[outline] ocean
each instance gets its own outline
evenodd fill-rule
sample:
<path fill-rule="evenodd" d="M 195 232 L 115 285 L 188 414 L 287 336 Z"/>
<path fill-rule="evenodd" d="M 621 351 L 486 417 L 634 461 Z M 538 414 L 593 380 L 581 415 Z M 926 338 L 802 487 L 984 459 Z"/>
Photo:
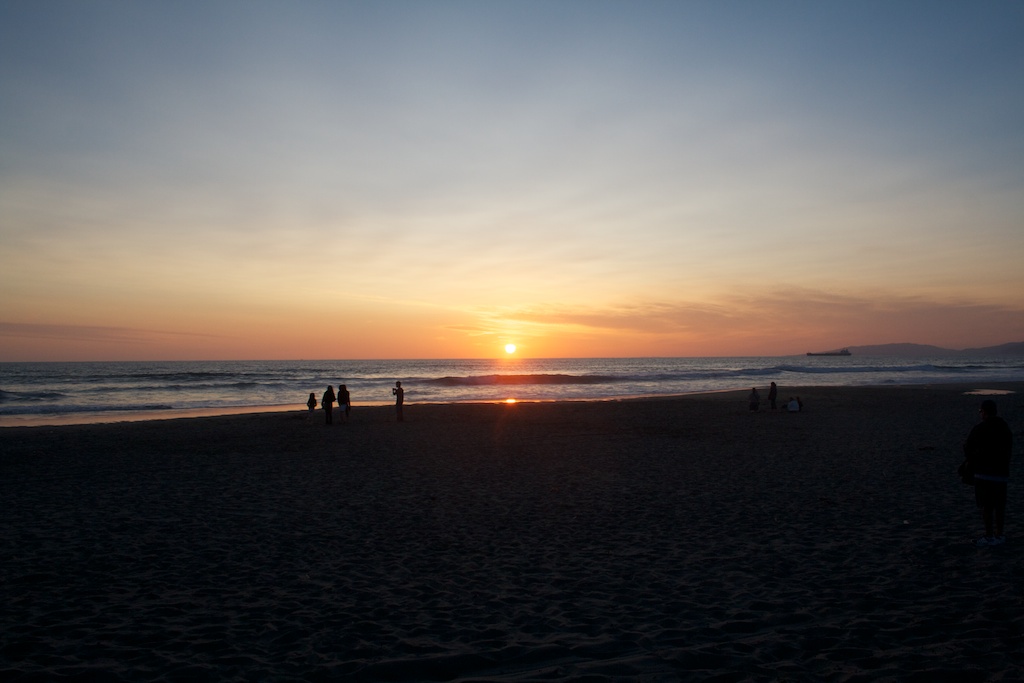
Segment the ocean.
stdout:
<path fill-rule="evenodd" d="M 602 400 L 631 397 L 647 397 L 761 387 L 775 380 L 784 396 L 787 386 L 839 386 L 949 383 L 971 383 L 982 389 L 989 382 L 1024 381 L 1024 357 L 907 359 L 879 357 L 795 357 L 577 359 L 402 360 L 0 363 L 0 425 L 42 416 L 88 416 L 91 422 L 106 414 L 142 416 L 158 412 L 198 410 L 234 412 L 243 407 L 303 407 L 311 391 L 319 399 L 327 385 L 346 384 L 355 406 L 389 404 L 394 381 L 402 381 L 407 404 L 430 403 L 571 400 Z"/>

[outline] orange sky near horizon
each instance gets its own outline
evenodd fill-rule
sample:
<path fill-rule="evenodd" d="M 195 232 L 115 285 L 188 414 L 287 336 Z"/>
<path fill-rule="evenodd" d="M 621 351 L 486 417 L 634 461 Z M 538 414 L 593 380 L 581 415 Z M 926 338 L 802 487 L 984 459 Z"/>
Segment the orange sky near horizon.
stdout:
<path fill-rule="evenodd" d="M 113 3 L 66 5 L 59 14 L 29 2 L 0 6 L 0 291 L 0 361 L 445 358 L 503 358 L 507 342 L 523 357 L 767 356 L 904 341 L 958 349 L 1024 340 L 1024 92 L 1024 4 L 964 4 L 672 3 L 439 1 L 428 3 L 361 2 L 258 6 Z"/>
<path fill-rule="evenodd" d="M 873 301 L 814 296 L 810 291 L 795 291 L 801 304 L 790 306 L 785 296 L 679 310 L 666 305 L 646 312 L 634 306 L 612 311 L 559 310 L 514 312 L 507 317 L 447 310 L 384 309 L 353 316 L 360 324 L 354 327 L 346 319 L 326 320 L 315 314 L 241 312 L 218 319 L 195 310 L 182 322 L 152 320 L 153 327 L 23 325 L 23 329 L 0 322 L 6 360 L 138 360 L 476 358 L 505 357 L 505 344 L 515 343 L 517 357 L 765 356 L 784 355 L 909 339 L 956 349 L 1003 343 L 1013 332 L 993 309 L 961 307 L 958 318 L 970 325 L 967 335 L 949 334 L 948 307 L 929 307 L 913 301 L 878 305 Z M 1007 340 L 1024 339 L 1024 330 L 1019 329 Z M 1006 318 L 1017 317 L 1008 309 Z"/>

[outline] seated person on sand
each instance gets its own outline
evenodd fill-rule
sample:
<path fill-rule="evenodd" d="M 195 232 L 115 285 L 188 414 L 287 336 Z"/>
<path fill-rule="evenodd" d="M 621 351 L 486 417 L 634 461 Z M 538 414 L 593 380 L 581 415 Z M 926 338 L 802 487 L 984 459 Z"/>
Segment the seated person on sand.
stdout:
<path fill-rule="evenodd" d="M 802 409 L 802 405 L 798 398 L 790 397 L 787 407 L 787 412 L 798 412 Z"/>

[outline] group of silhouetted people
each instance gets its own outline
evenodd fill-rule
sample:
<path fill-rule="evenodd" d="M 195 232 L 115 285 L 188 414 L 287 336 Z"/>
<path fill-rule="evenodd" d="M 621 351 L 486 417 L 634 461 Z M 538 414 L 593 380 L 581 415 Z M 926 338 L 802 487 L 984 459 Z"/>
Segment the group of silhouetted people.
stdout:
<path fill-rule="evenodd" d="M 343 410 L 343 421 L 348 422 L 351 411 L 351 396 L 345 384 L 340 384 L 336 394 L 332 386 L 328 385 L 320 400 L 320 405 L 325 415 L 325 423 L 329 425 L 333 424 L 333 414 L 334 404 L 337 403 L 340 410 Z M 401 382 L 397 381 L 392 391 L 396 401 L 396 415 L 399 422 L 404 421 L 403 413 L 404 393 Z M 315 393 L 311 392 L 306 403 L 311 416 L 318 405 Z"/>
<path fill-rule="evenodd" d="M 748 397 L 749 411 L 754 412 L 759 411 L 761 402 L 760 395 L 756 387 L 752 387 L 751 391 Z M 800 412 L 803 408 L 802 400 L 798 397 L 790 397 L 788 401 L 785 403 L 784 408 L 787 412 Z M 768 400 L 772 411 L 777 410 L 778 398 L 778 388 L 775 382 L 771 382 L 768 395 Z"/>
<path fill-rule="evenodd" d="M 351 397 L 346 385 L 340 384 L 336 394 L 332 386 L 328 385 L 321 398 L 320 405 L 324 411 L 326 424 L 330 425 L 333 424 L 333 412 L 334 404 L 338 403 L 339 410 L 343 410 L 343 419 L 346 423 L 349 418 L 351 410 Z M 314 393 L 311 392 L 306 404 L 309 410 L 311 415 L 317 406 L 317 401 Z"/>

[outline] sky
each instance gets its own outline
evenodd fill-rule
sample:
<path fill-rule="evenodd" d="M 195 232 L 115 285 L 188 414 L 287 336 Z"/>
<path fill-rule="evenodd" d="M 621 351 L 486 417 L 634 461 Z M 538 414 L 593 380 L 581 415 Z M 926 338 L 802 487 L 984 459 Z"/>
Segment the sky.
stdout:
<path fill-rule="evenodd" d="M 526 357 L 748 356 L 799 354 L 856 345 L 910 342 L 960 349 L 1024 341 L 1024 3 L 1015 1 L 867 0 L 564 1 L 68 1 L 0 2 L 0 361 L 245 359 L 487 358 L 504 356 L 506 343 Z"/>

